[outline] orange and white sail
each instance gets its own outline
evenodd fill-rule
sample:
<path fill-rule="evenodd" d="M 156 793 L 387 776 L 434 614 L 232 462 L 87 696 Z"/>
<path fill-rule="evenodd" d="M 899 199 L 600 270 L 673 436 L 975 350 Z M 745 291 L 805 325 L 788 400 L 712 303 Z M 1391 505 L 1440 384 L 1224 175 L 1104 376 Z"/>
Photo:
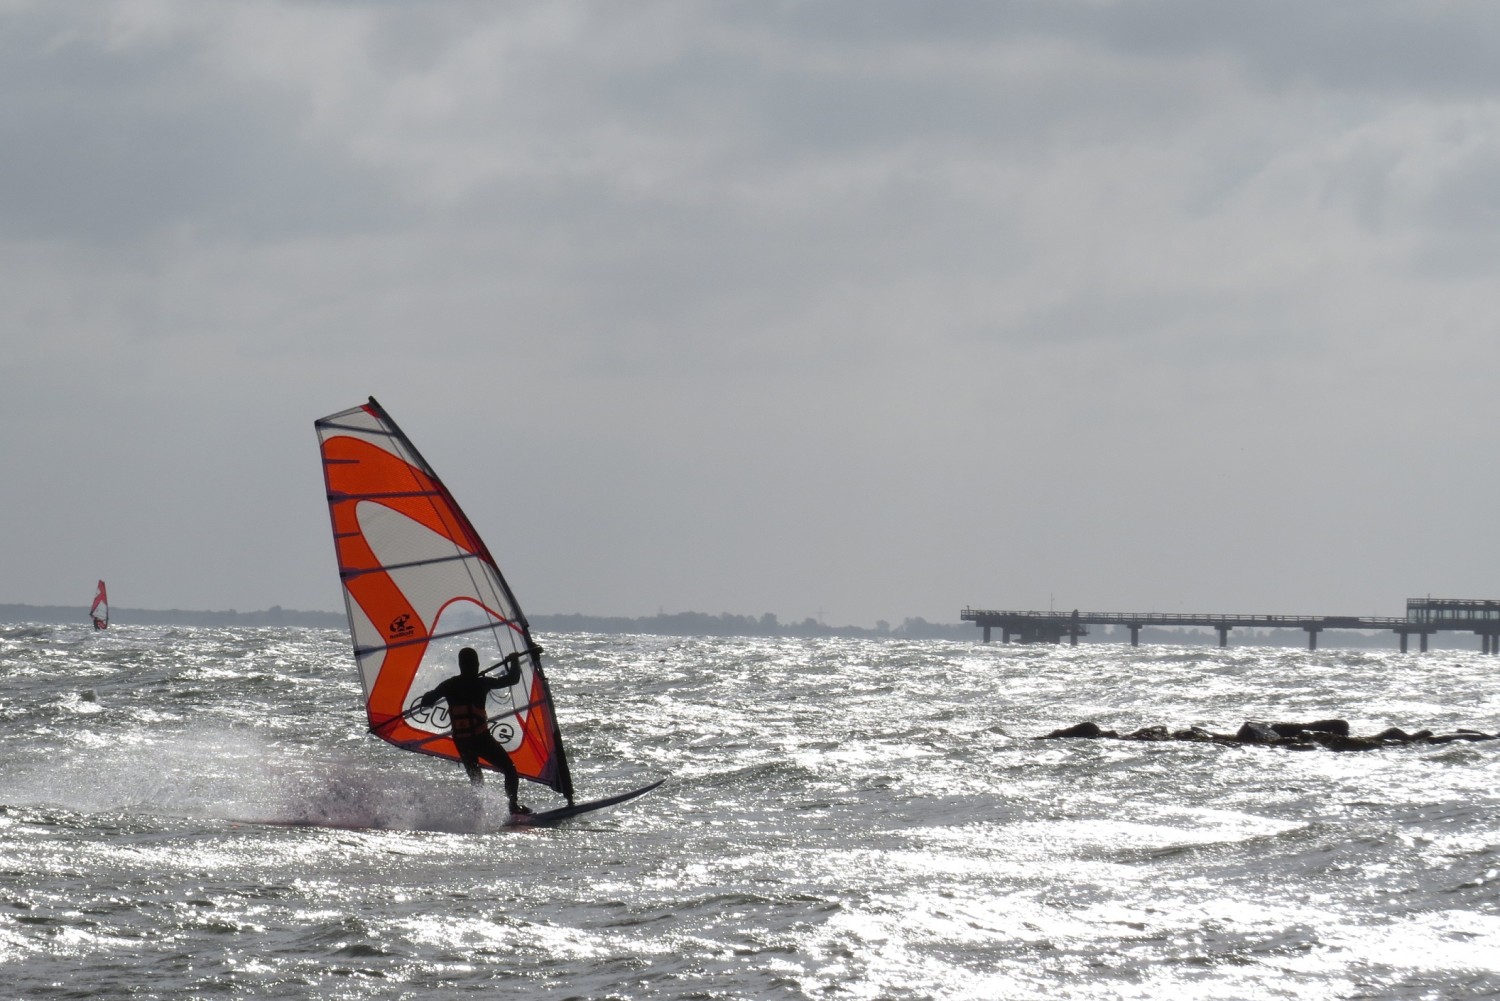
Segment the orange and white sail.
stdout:
<path fill-rule="evenodd" d="M 96 630 L 106 629 L 109 624 L 109 606 L 105 580 L 98 580 L 96 594 L 90 609 L 90 615 L 93 625 Z"/>
<path fill-rule="evenodd" d="M 512 656 L 520 661 L 521 679 L 516 685 L 490 693 L 487 708 L 495 738 L 505 747 L 521 776 L 550 787 L 572 800 L 571 780 L 540 655 L 521 610 L 491 554 L 447 488 L 373 396 L 368 403 L 316 420 L 335 546 L 357 666 L 363 685 L 370 731 L 401 748 L 458 760 L 443 707 L 428 711 L 417 706 L 420 696 L 457 672 L 458 650 L 468 645 L 478 651 L 482 665 L 495 665 Z"/>

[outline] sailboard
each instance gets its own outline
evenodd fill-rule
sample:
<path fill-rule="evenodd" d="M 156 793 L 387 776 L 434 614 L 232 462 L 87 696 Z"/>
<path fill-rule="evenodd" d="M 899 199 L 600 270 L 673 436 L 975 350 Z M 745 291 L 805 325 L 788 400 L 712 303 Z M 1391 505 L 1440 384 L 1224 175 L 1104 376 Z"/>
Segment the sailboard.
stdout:
<path fill-rule="evenodd" d="M 661 785 L 664 779 L 660 779 L 639 788 L 590 801 L 527 814 L 513 815 L 506 826 L 513 827 L 544 827 L 553 826 L 573 817 L 629 801 L 646 793 Z"/>
<path fill-rule="evenodd" d="M 525 814 L 510 814 L 503 823 L 492 826 L 481 821 L 476 824 L 473 817 L 459 816 L 455 825 L 439 824 L 419 824 L 417 828 L 452 832 L 493 833 L 500 831 L 518 831 L 523 829 L 555 827 L 572 818 L 630 801 L 660 786 L 665 780 L 659 779 L 641 787 L 593 800 Z M 232 823 L 287 828 L 328 828 L 359 831 L 390 830 L 390 826 L 377 816 L 340 816 L 340 810 L 330 815 L 314 811 L 318 815 L 276 819 L 262 818 L 237 820 Z M 402 827 L 410 821 L 403 817 Z"/>
<path fill-rule="evenodd" d="M 420 697 L 456 673 L 458 650 L 473 647 L 488 672 L 519 663 L 519 682 L 490 692 L 486 706 L 491 732 L 508 754 L 521 777 L 554 790 L 574 806 L 574 792 L 567 758 L 541 656 L 521 608 L 493 556 L 446 486 L 386 411 L 372 396 L 367 403 L 316 420 L 337 562 L 370 732 L 398 748 L 457 761 L 461 758 L 450 732 L 446 703 L 422 707 Z"/>
<path fill-rule="evenodd" d="M 90 609 L 90 616 L 95 630 L 102 630 L 108 628 L 109 622 L 109 606 L 105 581 L 100 579 L 97 584 L 97 590 Z"/>

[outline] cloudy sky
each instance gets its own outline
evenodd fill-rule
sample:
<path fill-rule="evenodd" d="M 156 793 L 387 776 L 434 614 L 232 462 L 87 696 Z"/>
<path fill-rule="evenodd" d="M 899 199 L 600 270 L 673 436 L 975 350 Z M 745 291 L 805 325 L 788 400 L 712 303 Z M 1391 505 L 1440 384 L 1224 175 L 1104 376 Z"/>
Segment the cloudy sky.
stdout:
<path fill-rule="evenodd" d="M 1500 597 L 1500 456 L 1500 7 L 1488 2 L 1213 2 L 429 3 L 0 0 L 0 602 L 85 605 L 103 576 L 118 607 L 341 609 L 312 419 L 377 396 L 459 496 L 530 613 L 637 615 L 694 610 L 866 625 L 913 616 L 955 622 L 962 607 L 1400 615 L 1409 595 Z"/>

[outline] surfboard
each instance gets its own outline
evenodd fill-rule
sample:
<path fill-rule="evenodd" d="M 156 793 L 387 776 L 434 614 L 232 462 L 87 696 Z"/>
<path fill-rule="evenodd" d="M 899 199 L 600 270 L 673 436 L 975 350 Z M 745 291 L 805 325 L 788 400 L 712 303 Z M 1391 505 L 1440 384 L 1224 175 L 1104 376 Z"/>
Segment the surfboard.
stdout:
<path fill-rule="evenodd" d="M 654 782 L 633 790 L 581 803 L 523 815 L 512 815 L 505 827 L 543 827 L 554 826 L 570 818 L 626 802 L 642 795 L 660 786 L 666 779 L 659 779 Z"/>
<path fill-rule="evenodd" d="M 552 827 L 574 817 L 600 810 L 632 800 L 660 786 L 666 779 L 659 779 L 639 788 L 589 801 L 523 815 L 510 815 L 498 830 Z M 392 827 L 376 823 L 343 822 L 330 818 L 264 818 L 235 820 L 231 823 L 287 828 L 321 828 L 337 830 L 370 831 L 425 829 L 421 827 L 410 828 Z M 494 826 L 481 824 L 469 833 L 497 832 Z"/>

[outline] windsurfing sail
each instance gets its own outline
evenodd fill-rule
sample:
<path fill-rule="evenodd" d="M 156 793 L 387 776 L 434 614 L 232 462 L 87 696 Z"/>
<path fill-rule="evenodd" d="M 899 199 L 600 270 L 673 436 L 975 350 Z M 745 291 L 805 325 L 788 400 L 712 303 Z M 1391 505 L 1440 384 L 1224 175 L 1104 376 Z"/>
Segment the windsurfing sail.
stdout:
<path fill-rule="evenodd" d="M 106 586 L 104 580 L 98 580 L 97 589 L 90 611 L 90 616 L 95 630 L 102 630 L 107 628 L 109 624 L 109 607 Z"/>
<path fill-rule="evenodd" d="M 449 731 L 446 704 L 422 709 L 419 697 L 456 672 L 460 648 L 474 647 L 483 665 L 520 661 L 519 683 L 490 692 L 487 705 L 491 732 L 509 754 L 519 774 L 573 799 L 571 779 L 549 689 L 526 619 L 492 555 L 445 485 L 373 396 L 368 403 L 316 420 L 335 547 L 356 662 L 362 682 L 370 731 L 402 749 L 460 760 Z"/>

